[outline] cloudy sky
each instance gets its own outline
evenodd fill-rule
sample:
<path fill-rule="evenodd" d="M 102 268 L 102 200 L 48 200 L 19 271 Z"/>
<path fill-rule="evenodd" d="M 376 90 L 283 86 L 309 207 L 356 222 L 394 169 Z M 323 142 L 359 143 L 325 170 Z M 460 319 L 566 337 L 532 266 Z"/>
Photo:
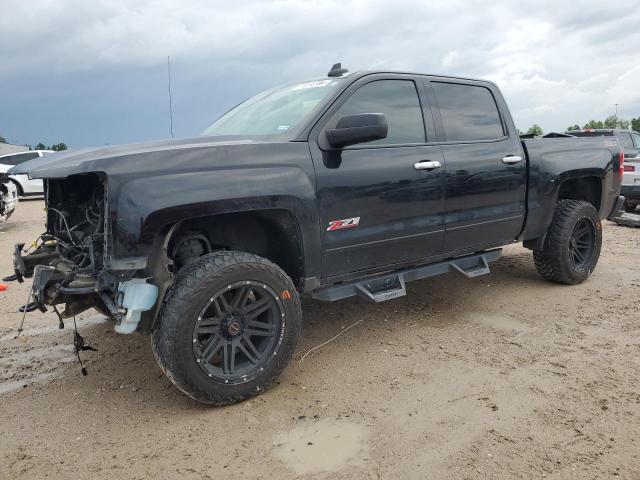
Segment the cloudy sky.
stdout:
<path fill-rule="evenodd" d="M 529 5 L 521 1 L 338 0 L 309 1 L 297 0 L 259 1 L 171 0 L 2 0 L 0 23 L 0 135 L 15 143 L 55 143 L 62 140 L 71 146 L 105 145 L 169 137 L 166 59 L 171 56 L 175 136 L 197 135 L 223 111 L 261 90 L 287 81 L 324 76 L 333 62 L 340 61 L 352 71 L 372 69 L 401 70 L 485 78 L 496 81 L 504 92 L 518 127 L 523 130 L 538 122 L 547 132 L 611 115 L 619 103 L 619 115 L 624 118 L 640 116 L 640 9 L 637 0 L 560 2 L 541 0 Z"/>

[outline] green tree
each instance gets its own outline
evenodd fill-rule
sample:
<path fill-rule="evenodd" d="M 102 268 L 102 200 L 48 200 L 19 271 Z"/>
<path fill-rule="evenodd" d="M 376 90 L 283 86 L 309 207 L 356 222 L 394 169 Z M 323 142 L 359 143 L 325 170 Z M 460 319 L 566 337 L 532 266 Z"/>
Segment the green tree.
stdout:
<path fill-rule="evenodd" d="M 4 137 L 0 136 L 0 143 L 7 143 L 6 139 Z"/>
<path fill-rule="evenodd" d="M 604 122 L 604 128 L 616 128 L 625 129 L 629 128 L 629 121 L 620 118 L 615 115 L 613 115 L 606 118 Z"/>
<path fill-rule="evenodd" d="M 590 120 L 587 124 L 585 124 L 583 128 L 586 129 L 600 129 L 604 128 L 603 122 L 601 121 Z"/>
<path fill-rule="evenodd" d="M 35 146 L 35 150 L 46 150 L 49 148 L 46 145 L 41 142 Z"/>
<path fill-rule="evenodd" d="M 579 125 L 575 124 L 570 126 L 565 130 L 570 131 L 575 130 L 579 130 L 581 129 Z"/>
<path fill-rule="evenodd" d="M 538 124 L 534 124 L 527 132 L 528 134 L 532 134 L 538 136 L 540 136 L 544 134 L 543 130 Z"/>
<path fill-rule="evenodd" d="M 637 132 L 640 132 L 640 117 L 636 118 L 633 118 L 630 123 L 631 123 L 631 129 Z"/>
<path fill-rule="evenodd" d="M 57 144 L 51 146 L 50 149 L 54 151 L 60 151 L 67 150 L 67 147 L 65 143 L 61 142 Z"/>

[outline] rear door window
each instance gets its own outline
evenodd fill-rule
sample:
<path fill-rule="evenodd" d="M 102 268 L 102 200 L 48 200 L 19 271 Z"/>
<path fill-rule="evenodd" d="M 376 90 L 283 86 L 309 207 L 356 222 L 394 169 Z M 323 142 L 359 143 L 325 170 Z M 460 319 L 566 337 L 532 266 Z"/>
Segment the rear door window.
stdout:
<path fill-rule="evenodd" d="M 388 134 L 386 138 L 361 144 L 366 146 L 373 145 L 425 143 L 425 130 L 419 98 L 414 82 L 410 80 L 377 80 L 364 85 L 354 92 L 337 111 L 330 124 L 336 123 L 341 116 L 368 113 L 384 113 L 388 124 Z"/>
<path fill-rule="evenodd" d="M 439 82 L 432 83 L 441 117 L 446 141 L 477 141 L 498 139 L 505 135 L 504 129 L 496 102 L 490 90 L 481 86 Z"/>
<path fill-rule="evenodd" d="M 640 150 L 640 134 L 633 133 L 632 136 L 635 144 L 635 148 L 636 150 Z"/>

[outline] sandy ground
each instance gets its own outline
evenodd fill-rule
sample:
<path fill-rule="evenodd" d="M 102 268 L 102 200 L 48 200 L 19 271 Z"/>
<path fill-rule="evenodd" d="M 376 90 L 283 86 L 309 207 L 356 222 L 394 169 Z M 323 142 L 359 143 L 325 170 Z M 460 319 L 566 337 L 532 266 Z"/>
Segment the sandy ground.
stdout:
<path fill-rule="evenodd" d="M 531 478 L 640 478 L 640 230 L 605 223 L 603 255 L 593 277 L 583 285 L 569 287 L 547 284 L 536 275 L 530 252 L 518 246 L 508 247 L 490 275 L 471 280 L 455 274 L 409 284 L 409 296 L 374 306 L 356 298 L 328 305 L 306 299 L 302 305 L 306 323 L 303 341 L 277 387 L 256 399 L 226 408 L 206 408 L 186 398 L 171 385 L 153 361 L 148 338 L 140 335 L 120 336 L 94 312 L 80 317 L 80 331 L 98 351 L 83 354 L 90 375 L 82 377 L 73 356 L 70 326 L 59 332 L 54 315 L 29 314 L 23 337 L 13 340 L 20 317 L 15 308 L 23 301 L 29 286 L 13 284 L 0 297 L 0 478 L 119 479 L 352 478 L 356 479 Z M 43 227 L 42 202 L 25 200 L 9 223 L 0 225 L 0 271 L 10 273 L 12 244 L 34 239 Z M 358 320 L 364 320 L 328 345 L 299 361 L 302 354 Z"/>

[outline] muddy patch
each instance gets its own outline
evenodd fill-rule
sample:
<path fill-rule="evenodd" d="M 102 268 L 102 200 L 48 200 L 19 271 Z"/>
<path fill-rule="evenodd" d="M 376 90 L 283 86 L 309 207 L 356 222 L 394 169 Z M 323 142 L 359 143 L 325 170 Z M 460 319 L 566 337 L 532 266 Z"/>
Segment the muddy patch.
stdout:
<path fill-rule="evenodd" d="M 304 474 L 324 472 L 335 472 L 347 467 L 361 464 L 367 455 L 366 432 L 364 427 L 355 423 L 324 421 L 312 423 L 307 423 L 287 432 L 278 435 L 275 440 L 274 455 L 285 463 L 292 470 L 298 474 Z"/>
<path fill-rule="evenodd" d="M 73 345 L 58 345 L 36 348 L 24 351 L 18 351 L 4 355 L 0 364 L 0 395 L 12 392 L 31 384 L 54 378 L 62 373 L 66 364 L 76 360 Z"/>
<path fill-rule="evenodd" d="M 52 324 L 38 327 L 26 328 L 21 332 L 18 338 L 19 339 L 26 337 L 38 336 L 48 334 L 56 334 L 60 332 L 64 333 L 65 330 L 60 330 L 57 324 L 52 322 Z M 75 322 L 79 328 L 105 323 L 109 321 L 108 317 L 100 316 L 94 316 L 84 319 L 79 319 Z M 12 342 L 17 340 L 17 328 L 12 328 L 10 333 L 0 336 L 0 342 Z M 67 320 L 70 329 L 72 326 L 72 321 Z"/>

